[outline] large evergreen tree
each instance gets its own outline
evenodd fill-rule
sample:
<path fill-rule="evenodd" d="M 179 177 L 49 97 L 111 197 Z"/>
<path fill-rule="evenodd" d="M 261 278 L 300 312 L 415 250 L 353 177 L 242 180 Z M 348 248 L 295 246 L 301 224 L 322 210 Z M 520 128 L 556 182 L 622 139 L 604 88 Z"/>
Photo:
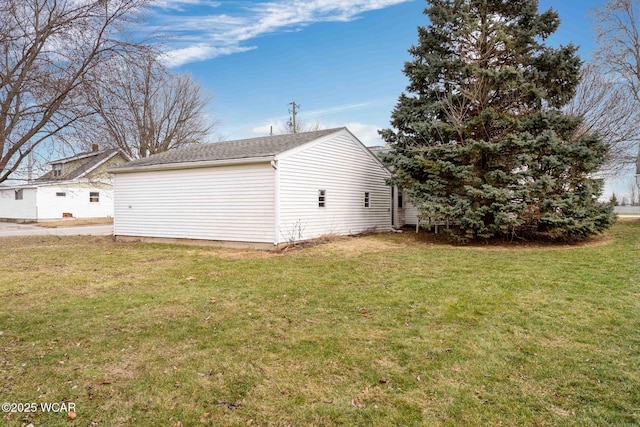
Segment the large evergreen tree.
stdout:
<path fill-rule="evenodd" d="M 559 109 L 570 100 L 578 83 L 581 62 L 573 45 L 555 48 L 544 45 L 544 40 L 558 28 L 558 14 L 552 10 L 539 14 L 537 0 L 430 0 L 425 13 L 429 18 L 429 26 L 418 28 L 419 42 L 409 50 L 414 60 L 405 63 L 404 72 L 409 80 L 406 94 L 402 94 L 392 114 L 391 127 L 380 133 L 392 149 L 386 159 L 395 172 L 394 183 L 401 187 L 423 216 L 446 221 L 452 234 L 460 240 L 497 237 L 540 236 L 555 239 L 576 239 L 598 233 L 612 224 L 614 219 L 610 205 L 597 203 L 604 183 L 592 177 L 605 160 L 606 146 L 594 136 L 578 137 L 576 131 L 581 119 L 563 114 Z"/>

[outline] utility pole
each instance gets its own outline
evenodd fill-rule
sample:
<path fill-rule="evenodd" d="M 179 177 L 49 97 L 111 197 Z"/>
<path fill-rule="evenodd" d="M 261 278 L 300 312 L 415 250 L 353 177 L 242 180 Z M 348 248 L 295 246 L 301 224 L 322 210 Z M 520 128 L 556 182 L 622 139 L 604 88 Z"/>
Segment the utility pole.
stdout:
<path fill-rule="evenodd" d="M 293 114 L 289 122 L 290 126 L 292 126 L 292 133 L 297 133 L 296 122 L 296 116 L 297 112 L 296 111 L 296 107 L 300 107 L 301 106 L 294 101 L 288 104 L 293 106 L 292 107 L 292 111 L 289 111 Z"/>
<path fill-rule="evenodd" d="M 27 174 L 27 180 L 28 184 L 32 184 L 33 172 L 33 152 L 28 153 Z"/>

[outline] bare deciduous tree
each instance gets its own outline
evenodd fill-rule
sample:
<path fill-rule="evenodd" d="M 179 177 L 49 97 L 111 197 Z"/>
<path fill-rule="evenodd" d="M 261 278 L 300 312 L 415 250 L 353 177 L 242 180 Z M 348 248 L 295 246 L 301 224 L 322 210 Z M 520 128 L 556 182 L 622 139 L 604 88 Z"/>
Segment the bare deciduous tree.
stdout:
<path fill-rule="evenodd" d="M 128 49 L 132 45 L 122 40 L 122 31 L 143 8 L 147 0 L 1 0 L 0 5 L 0 182 L 7 180 L 38 145 L 49 138 L 58 134 L 88 112 L 78 96 L 78 91 L 88 73 L 103 61 Z"/>
<path fill-rule="evenodd" d="M 308 122 L 297 119 L 295 125 L 295 129 L 291 120 L 281 124 L 280 128 L 283 133 L 296 133 L 309 132 L 318 130 L 322 129 L 321 125 L 319 121 L 312 122 Z"/>
<path fill-rule="evenodd" d="M 106 143 L 123 151 L 132 158 L 139 158 L 165 151 L 183 145 L 202 142 L 208 138 L 208 134 L 215 123 L 205 112 L 211 98 L 204 95 L 200 85 L 188 74 L 172 74 L 157 60 L 157 53 L 150 49 L 135 55 L 104 66 L 87 85 L 85 91 L 87 102 L 95 115 L 85 121 L 78 127 L 83 134 L 92 134 L 98 140 L 107 138 Z"/>
<path fill-rule="evenodd" d="M 290 110 L 291 115 L 289 119 L 285 122 L 280 124 L 280 128 L 282 133 L 289 133 L 293 134 L 297 133 L 306 132 L 316 131 L 321 129 L 321 124 L 317 121 L 312 123 L 308 123 L 299 119 L 297 116 L 297 112 L 296 108 L 300 108 L 301 106 L 294 101 L 289 104 L 292 105 L 292 110 Z"/>
<path fill-rule="evenodd" d="M 597 8 L 593 12 L 596 33 L 597 49 L 594 59 L 601 69 L 608 73 L 607 79 L 624 88 L 629 99 L 634 100 L 634 108 L 640 109 L 640 0 L 608 0 L 605 4 Z M 640 174 L 640 142 L 636 139 L 637 150 L 636 155 L 636 163 Z"/>
<path fill-rule="evenodd" d="M 575 138 L 582 138 L 588 134 L 594 134 L 601 138 L 610 148 L 607 161 L 603 168 L 603 173 L 608 176 L 616 176 L 635 163 L 637 145 L 640 140 L 640 109 L 633 96 L 627 87 L 611 80 L 609 74 L 595 63 L 591 63 L 584 66 L 581 71 L 581 81 L 571 102 L 566 105 L 564 109 L 567 114 L 584 117 Z"/>

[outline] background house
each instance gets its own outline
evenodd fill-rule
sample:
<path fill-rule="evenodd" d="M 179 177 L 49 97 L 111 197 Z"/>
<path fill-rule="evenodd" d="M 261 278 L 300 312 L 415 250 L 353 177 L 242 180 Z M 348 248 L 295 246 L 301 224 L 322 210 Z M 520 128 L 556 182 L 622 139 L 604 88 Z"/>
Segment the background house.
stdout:
<path fill-rule="evenodd" d="M 345 128 L 324 130 L 183 147 L 134 161 L 109 170 L 115 174 L 114 183 L 115 208 L 114 215 L 114 234 L 119 237 L 177 238 L 259 243 L 271 246 L 289 242 L 315 238 L 327 234 L 355 234 L 367 231 L 386 231 L 390 229 L 391 190 L 384 182 L 391 174 L 358 139 Z"/>
<path fill-rule="evenodd" d="M 51 170 L 27 185 L 0 187 L 0 219 L 15 221 L 35 221 L 67 217 L 84 218 L 113 217 L 113 194 L 111 178 L 105 169 L 125 162 L 128 160 L 116 149 L 100 150 L 95 144 L 92 151 L 51 162 Z"/>
<path fill-rule="evenodd" d="M 417 208 L 412 204 L 398 187 L 394 186 L 391 190 L 392 195 L 391 216 L 391 221 L 393 228 L 399 229 L 407 225 L 416 226 L 418 223 L 418 217 L 419 213 Z M 374 147 L 369 147 L 369 149 L 374 155 L 380 159 L 390 150 L 387 146 L 376 146 Z"/>

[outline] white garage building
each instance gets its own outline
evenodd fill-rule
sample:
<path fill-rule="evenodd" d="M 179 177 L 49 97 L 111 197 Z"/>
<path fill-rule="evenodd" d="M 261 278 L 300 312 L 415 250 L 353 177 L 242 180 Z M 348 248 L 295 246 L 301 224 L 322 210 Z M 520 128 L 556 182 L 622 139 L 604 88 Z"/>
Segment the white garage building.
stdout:
<path fill-rule="evenodd" d="M 114 234 L 118 237 L 137 237 L 171 239 L 193 239 L 257 243 L 271 246 L 315 238 L 329 234 L 356 234 L 368 231 L 387 231 L 391 229 L 391 189 L 384 183 L 391 173 L 346 127 L 310 132 L 264 137 L 183 147 L 124 164 L 109 170 L 114 174 Z"/>

